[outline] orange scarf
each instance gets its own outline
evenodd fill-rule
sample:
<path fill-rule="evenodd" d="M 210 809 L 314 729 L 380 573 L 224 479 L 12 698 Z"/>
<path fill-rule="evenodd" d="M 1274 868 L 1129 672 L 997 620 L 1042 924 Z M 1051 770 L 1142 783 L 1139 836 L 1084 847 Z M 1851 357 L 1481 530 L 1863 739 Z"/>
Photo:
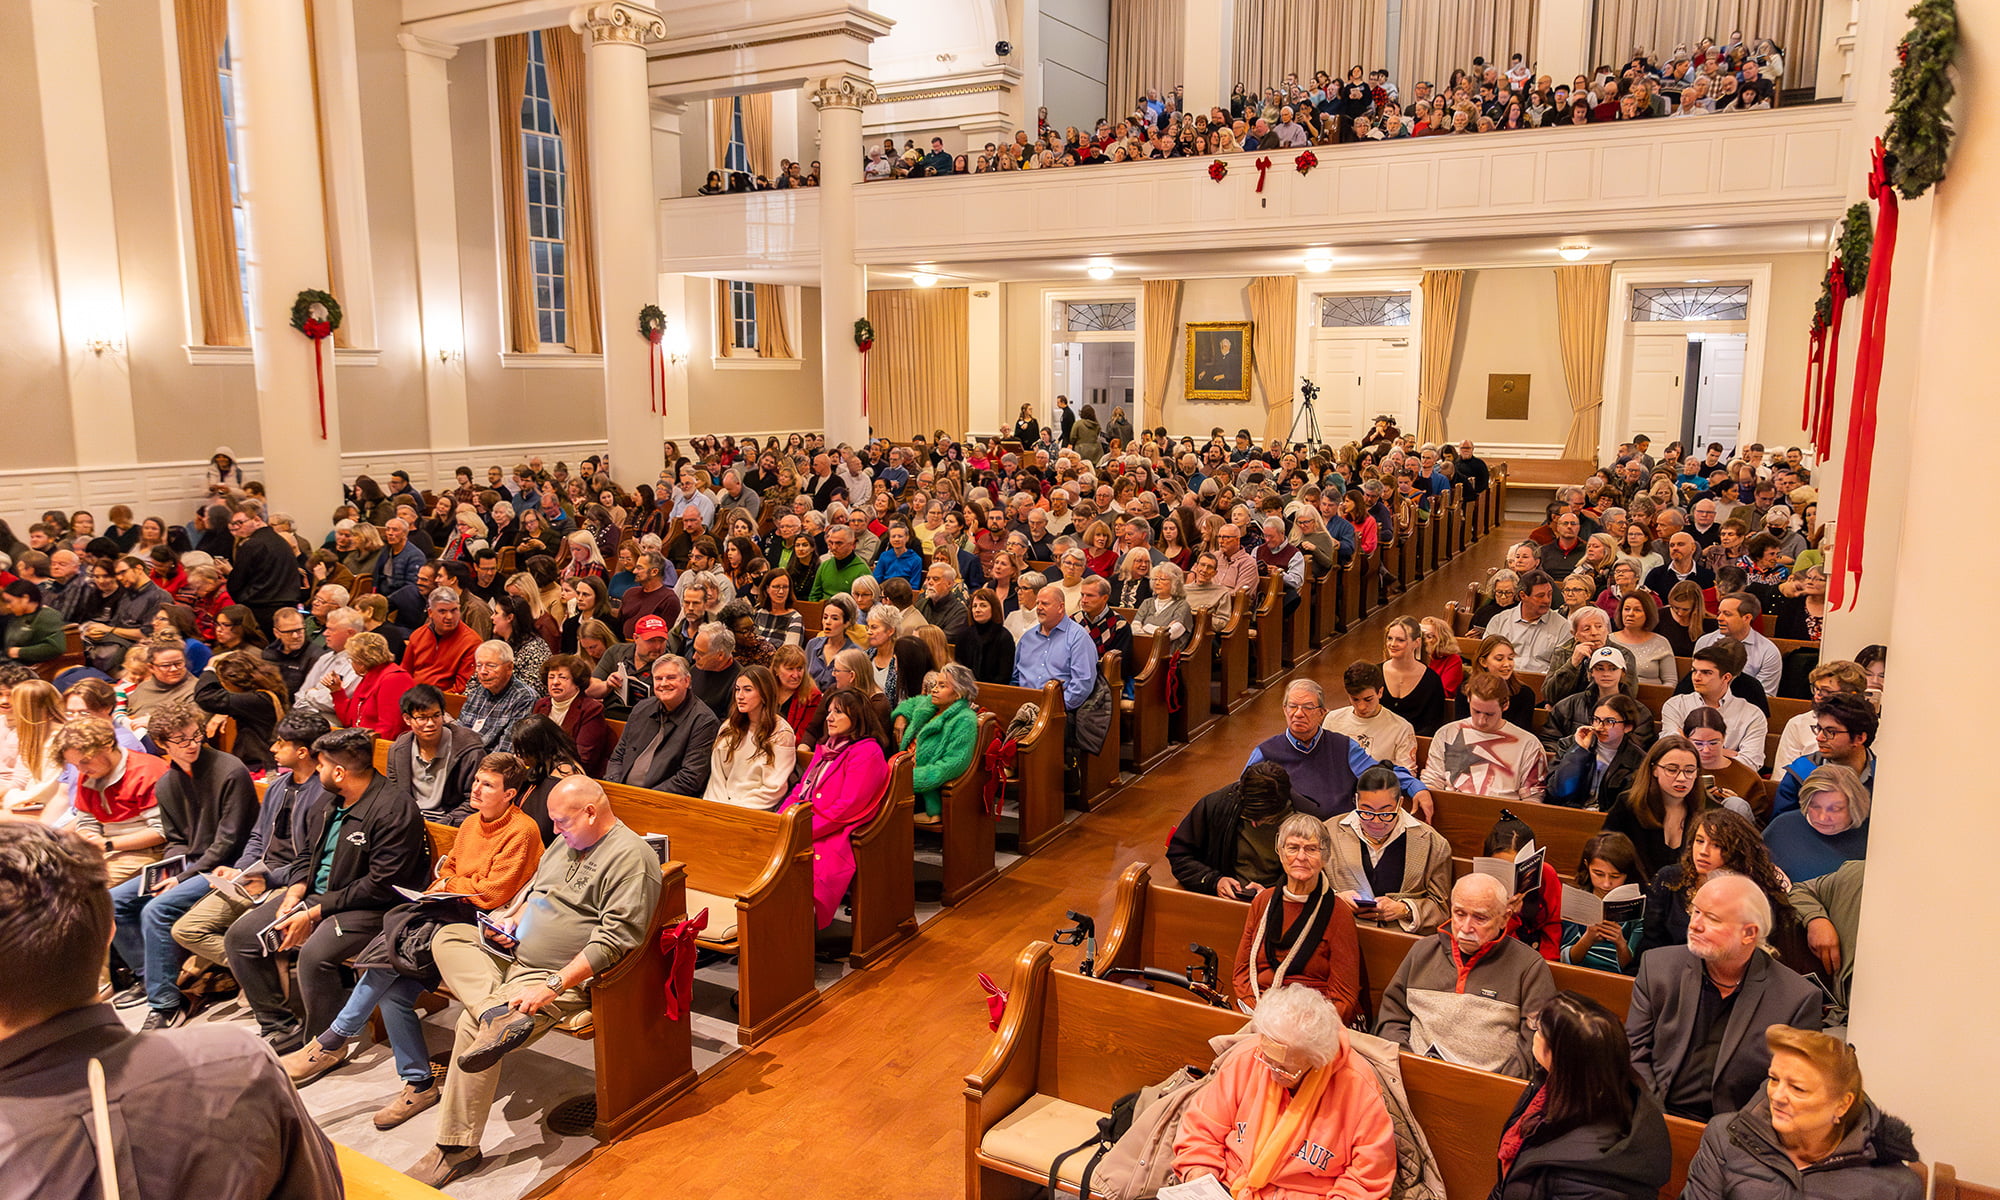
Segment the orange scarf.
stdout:
<path fill-rule="evenodd" d="M 1295 1151 L 1307 1115 L 1318 1105 L 1333 1072 L 1333 1063 L 1307 1071 L 1281 1113 L 1285 1090 L 1266 1070 L 1254 1141 L 1247 1170 L 1232 1189 L 1233 1200 L 1245 1200 L 1264 1188 L 1288 1156 Z"/>

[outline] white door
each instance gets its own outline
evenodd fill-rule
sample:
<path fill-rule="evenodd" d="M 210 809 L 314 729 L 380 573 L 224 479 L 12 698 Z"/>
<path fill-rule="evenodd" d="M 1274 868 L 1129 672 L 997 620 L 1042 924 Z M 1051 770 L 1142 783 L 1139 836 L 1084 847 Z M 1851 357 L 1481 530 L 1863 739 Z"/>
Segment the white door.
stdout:
<path fill-rule="evenodd" d="M 1685 334 L 1635 334 L 1630 337 L 1626 362 L 1624 409 L 1625 421 L 1617 436 L 1621 440 L 1638 432 L 1646 432 L 1659 444 L 1672 439 L 1680 428 L 1685 395 L 1684 381 L 1688 344 Z"/>
<path fill-rule="evenodd" d="M 1379 413 L 1387 413 L 1397 416 L 1399 429 L 1415 432 L 1418 422 L 1416 402 L 1416 367 L 1408 338 L 1384 338 L 1368 342 L 1366 406 L 1370 411 L 1361 414 L 1361 420 L 1340 440 L 1359 439 L 1366 423 Z"/>
<path fill-rule="evenodd" d="M 1694 429 L 1695 444 L 1704 446 L 1714 441 L 1732 447 L 1739 444 L 1740 414 L 1748 334 L 1709 334 L 1703 342 L 1696 402 Z"/>
<path fill-rule="evenodd" d="M 1321 439 L 1339 444 L 1357 438 L 1367 419 L 1361 411 L 1364 406 L 1365 375 L 1368 369 L 1368 342 L 1356 339 L 1322 339 L 1317 340 L 1313 376 L 1321 391 L 1315 406 L 1321 429 Z"/>

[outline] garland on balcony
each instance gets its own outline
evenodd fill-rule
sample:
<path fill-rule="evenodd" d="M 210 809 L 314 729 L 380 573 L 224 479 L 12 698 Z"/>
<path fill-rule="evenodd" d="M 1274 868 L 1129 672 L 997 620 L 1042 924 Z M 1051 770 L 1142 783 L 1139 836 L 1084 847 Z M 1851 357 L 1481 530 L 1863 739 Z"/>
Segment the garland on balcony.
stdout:
<path fill-rule="evenodd" d="M 1806 376 L 1803 428 L 1821 460 L 1832 454 L 1833 387 L 1837 373 L 1841 319 L 1847 299 L 1861 294 L 1866 282 L 1873 237 L 1869 205 L 1859 201 L 1846 212 L 1834 257 L 1828 269 L 1814 310 L 1809 335 L 1809 360 Z"/>
<path fill-rule="evenodd" d="M 290 325 L 311 340 L 314 350 L 317 397 L 321 439 L 326 440 L 328 436 L 324 390 L 323 344 L 342 323 L 342 312 L 337 300 L 329 292 L 307 289 L 297 293 L 291 312 Z"/>

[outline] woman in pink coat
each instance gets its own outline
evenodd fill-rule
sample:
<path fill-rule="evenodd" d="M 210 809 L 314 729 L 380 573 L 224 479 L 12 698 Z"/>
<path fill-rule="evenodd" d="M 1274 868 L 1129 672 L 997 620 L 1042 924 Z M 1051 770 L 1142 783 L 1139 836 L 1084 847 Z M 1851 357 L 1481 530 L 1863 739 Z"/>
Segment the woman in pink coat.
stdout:
<path fill-rule="evenodd" d="M 889 777 L 885 736 L 867 701 L 854 689 L 834 691 L 826 702 L 824 739 L 815 747 L 810 763 L 779 811 L 801 803 L 811 803 L 814 845 L 814 904 L 816 927 L 823 929 L 830 925 L 856 870 L 849 833 L 874 815 Z"/>
<path fill-rule="evenodd" d="M 1257 1043 L 1222 1060 L 1213 1082 L 1189 1104 L 1175 1141 L 1175 1168 L 1182 1182 L 1214 1175 L 1235 1200 L 1387 1200 L 1397 1170 L 1394 1132 L 1372 1069 L 1351 1050 L 1338 1010 L 1321 995 L 1302 985 L 1289 984 L 1263 995 L 1251 1019 Z"/>

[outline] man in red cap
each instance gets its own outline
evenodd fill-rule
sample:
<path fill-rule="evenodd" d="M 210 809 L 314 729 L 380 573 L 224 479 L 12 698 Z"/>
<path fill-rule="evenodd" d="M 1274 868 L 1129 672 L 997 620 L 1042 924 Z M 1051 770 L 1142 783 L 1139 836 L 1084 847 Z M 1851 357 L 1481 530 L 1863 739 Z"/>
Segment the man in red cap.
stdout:
<path fill-rule="evenodd" d="M 658 615 L 641 616 L 634 624 L 633 641 L 620 643 L 610 648 L 596 666 L 586 694 L 605 704 L 606 716 L 612 719 L 625 719 L 632 705 L 649 695 L 651 666 L 666 650 L 668 623 Z"/>

